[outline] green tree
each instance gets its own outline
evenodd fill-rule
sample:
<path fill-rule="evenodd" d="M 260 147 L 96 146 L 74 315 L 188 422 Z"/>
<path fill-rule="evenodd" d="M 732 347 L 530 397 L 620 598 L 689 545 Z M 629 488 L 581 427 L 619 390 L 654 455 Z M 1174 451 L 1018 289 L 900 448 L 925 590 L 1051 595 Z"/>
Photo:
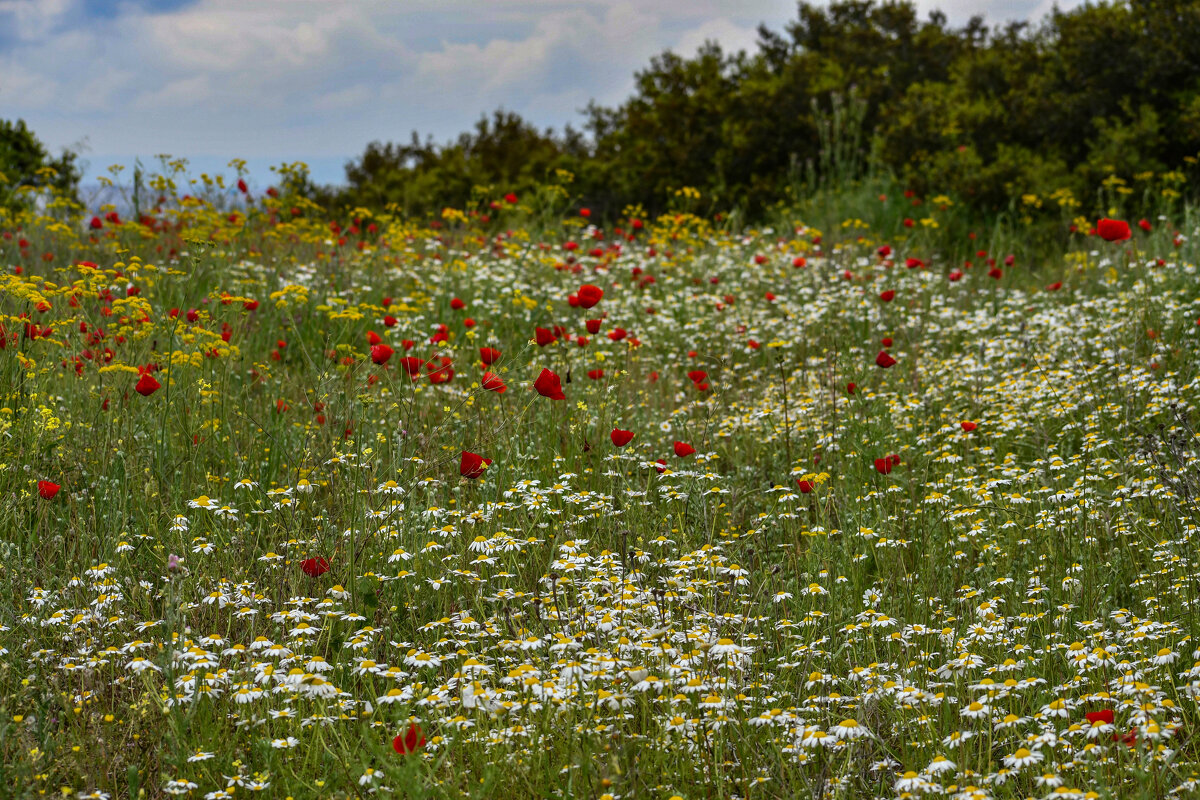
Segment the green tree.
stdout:
<path fill-rule="evenodd" d="M 28 206 L 30 202 L 28 190 L 22 191 L 25 186 L 34 189 L 51 189 L 76 199 L 81 174 L 75 153 L 64 150 L 59 157 L 53 159 L 43 144 L 27 126 L 24 120 L 0 120 L 0 174 L 3 178 L 0 182 L 0 206 L 12 209 Z"/>

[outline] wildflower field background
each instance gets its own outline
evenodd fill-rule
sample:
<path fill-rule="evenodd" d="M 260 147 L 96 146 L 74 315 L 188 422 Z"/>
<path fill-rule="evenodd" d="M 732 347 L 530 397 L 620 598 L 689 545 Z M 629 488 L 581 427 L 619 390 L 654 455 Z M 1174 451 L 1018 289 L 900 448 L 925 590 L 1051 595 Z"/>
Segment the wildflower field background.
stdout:
<path fill-rule="evenodd" d="M 785 32 L 761 30 L 757 53 L 663 54 L 636 76 L 633 96 L 615 108 L 587 107 L 586 134 L 540 132 L 513 113 L 499 112 L 453 143 L 369 144 L 341 187 L 316 187 L 302 162 L 254 176 L 236 159 L 223 175 L 194 174 L 182 158 L 112 169 L 88 192 L 75 153 L 52 157 L 23 122 L 0 124 L 0 797 L 147 798 L 756 798 L 1158 798 L 1200 795 L 1200 643 L 1195 553 L 1200 522 L 1200 213 L 1196 209 L 1200 3 L 1157 0 L 1086 4 L 1031 27 L 921 22 L 909 2 L 805 4 Z"/>
<path fill-rule="evenodd" d="M 692 190 L 654 218 L 633 207 L 605 226 L 572 200 L 569 173 L 525 197 L 512 194 L 423 223 L 364 211 L 339 218 L 276 188 L 230 203 L 214 177 L 190 181 L 176 161 L 153 179 L 154 201 L 129 220 L 113 209 L 84 213 L 68 199 L 8 214 L 0 228 L 0 442 L 0 784 L 13 795 L 346 797 L 388 792 L 417 797 L 1156 797 L 1193 794 L 1198 778 L 1195 536 L 1197 529 L 1197 214 L 1184 205 L 1132 224 L 1081 221 L 1063 246 L 1030 254 L 1018 228 L 971 229 L 949 196 L 922 197 L 880 180 L 742 230 L 686 212 Z"/>

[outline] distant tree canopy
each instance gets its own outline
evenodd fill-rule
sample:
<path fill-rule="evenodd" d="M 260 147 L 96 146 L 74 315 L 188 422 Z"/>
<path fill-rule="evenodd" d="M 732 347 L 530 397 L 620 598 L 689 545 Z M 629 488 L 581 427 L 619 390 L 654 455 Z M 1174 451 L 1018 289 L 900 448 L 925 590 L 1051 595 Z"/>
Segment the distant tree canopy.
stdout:
<path fill-rule="evenodd" d="M 65 151 L 57 158 L 53 158 L 42 143 L 23 121 L 0 120 L 0 188 L 0 207 L 13 208 L 28 204 L 27 193 L 18 191 L 21 187 L 52 188 L 64 194 L 75 197 L 81 176 L 74 153 Z"/>
<path fill-rule="evenodd" d="M 1200 4 L 1192 0 L 1133 0 L 1085 5 L 1067 12 L 1055 10 L 1039 24 L 1012 23 L 992 30 L 979 17 L 956 29 L 938 11 L 921 21 L 911 1 L 837 0 L 827 7 L 800 2 L 797 18 L 781 32 L 760 28 L 756 52 L 729 54 L 711 42 L 689 58 L 665 51 L 637 74 L 633 96 L 613 109 L 592 104 L 586 111 L 582 131 L 539 131 L 511 112 L 498 111 L 450 144 L 422 143 L 415 133 L 409 145 L 373 143 L 346 170 L 348 184 L 336 198 L 342 205 L 374 207 L 395 203 L 411 214 L 470 204 L 475 186 L 520 192 L 566 168 L 577 176 L 573 189 L 604 215 L 634 202 L 661 209 L 681 186 L 697 187 L 714 207 L 739 207 L 753 215 L 816 181 L 837 182 L 869 167 L 889 171 L 916 192 L 953 192 L 982 211 L 1001 209 L 1024 195 L 1069 190 L 1087 205 L 1098 204 L 1103 181 L 1115 175 L 1131 184 L 1147 173 L 1191 169 L 1200 148 Z"/>

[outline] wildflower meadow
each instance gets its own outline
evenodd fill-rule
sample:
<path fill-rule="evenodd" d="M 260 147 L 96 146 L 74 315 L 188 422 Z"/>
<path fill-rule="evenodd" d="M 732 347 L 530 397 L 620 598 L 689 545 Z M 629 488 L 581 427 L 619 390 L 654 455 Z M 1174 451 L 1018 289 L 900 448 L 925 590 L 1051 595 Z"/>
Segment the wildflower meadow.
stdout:
<path fill-rule="evenodd" d="M 261 184 L 234 162 L 227 177 L 189 178 L 185 162 L 169 161 L 127 205 L 85 209 L 55 197 L 0 217 L 0 795 L 96 798 L 177 797 L 768 798 L 1062 798 L 1194 796 L 1200 783 L 1200 660 L 1195 553 L 1200 518 L 1198 213 L 1180 201 L 1142 212 L 1121 194 L 1106 217 L 1083 217 L 1060 195 L 1061 237 L 1026 239 L 1018 223 L 977 226 L 954 199 L 866 181 L 841 199 L 773 210 L 760 225 L 695 211 L 699 190 L 679 189 L 669 210 L 593 217 L 562 170 L 528 193 L 495 188 L 472 206 L 414 219 L 397 210 L 329 212 L 275 178 Z"/>

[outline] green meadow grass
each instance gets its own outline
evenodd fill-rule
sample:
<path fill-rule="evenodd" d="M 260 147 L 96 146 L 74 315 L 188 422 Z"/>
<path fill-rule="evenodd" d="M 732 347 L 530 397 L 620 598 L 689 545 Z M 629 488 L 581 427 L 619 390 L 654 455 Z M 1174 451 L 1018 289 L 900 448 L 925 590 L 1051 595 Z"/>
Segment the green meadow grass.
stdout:
<path fill-rule="evenodd" d="M 1196 696 L 1200 688 L 1194 557 L 1200 477 L 1195 426 L 1200 312 L 1193 212 L 1179 209 L 1113 244 L 1090 234 L 1038 238 L 1015 223 L 973 227 L 948 198 L 920 205 L 883 183 L 778 215 L 771 226 L 736 230 L 682 213 L 597 228 L 551 193 L 479 213 L 448 212 L 433 226 L 384 216 L 334 220 L 294 198 L 262 198 L 239 210 L 173 193 L 141 220 L 95 220 L 60 207 L 4 220 L 0 289 L 0 792 L 13 796 L 148 797 L 683 797 L 1162 797 L 1196 792 Z M 563 401 L 532 389 L 543 368 L 561 377 Z M 464 450 L 492 460 L 477 479 L 459 474 Z M 569 305 L 583 283 L 604 290 L 591 310 Z M 479 348 L 499 350 L 486 381 Z M 629 445 L 613 446 L 614 428 L 634 432 Z M 143 373 L 161 388 L 139 394 Z"/>

